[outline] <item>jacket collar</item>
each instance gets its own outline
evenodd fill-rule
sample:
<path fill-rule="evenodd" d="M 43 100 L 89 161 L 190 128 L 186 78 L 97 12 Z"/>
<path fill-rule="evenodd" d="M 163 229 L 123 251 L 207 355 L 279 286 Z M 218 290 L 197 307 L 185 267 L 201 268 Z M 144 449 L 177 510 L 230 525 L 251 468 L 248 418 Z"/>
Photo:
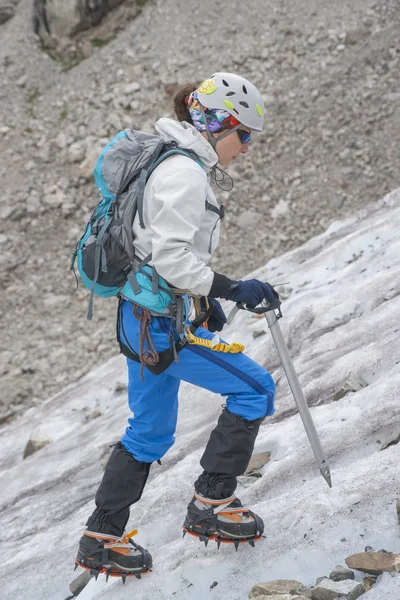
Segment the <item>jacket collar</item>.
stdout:
<path fill-rule="evenodd" d="M 169 118 L 160 118 L 155 125 L 155 129 L 165 141 L 176 141 L 179 147 L 183 149 L 191 150 L 196 153 L 199 159 L 204 166 L 206 172 L 218 163 L 218 155 L 213 149 L 211 145 L 194 126 L 186 122 L 178 122 Z"/>

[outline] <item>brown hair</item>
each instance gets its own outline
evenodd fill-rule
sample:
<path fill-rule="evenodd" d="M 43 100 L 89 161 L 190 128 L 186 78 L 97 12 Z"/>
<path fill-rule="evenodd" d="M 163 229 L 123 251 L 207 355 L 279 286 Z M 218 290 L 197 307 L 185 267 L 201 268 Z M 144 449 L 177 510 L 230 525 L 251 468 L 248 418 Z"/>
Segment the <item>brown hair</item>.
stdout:
<path fill-rule="evenodd" d="M 180 88 L 177 92 L 174 97 L 174 107 L 175 113 L 179 121 L 185 121 L 192 124 L 192 122 L 189 111 L 185 102 L 185 98 L 186 98 L 199 86 L 195 83 L 187 83 Z"/>

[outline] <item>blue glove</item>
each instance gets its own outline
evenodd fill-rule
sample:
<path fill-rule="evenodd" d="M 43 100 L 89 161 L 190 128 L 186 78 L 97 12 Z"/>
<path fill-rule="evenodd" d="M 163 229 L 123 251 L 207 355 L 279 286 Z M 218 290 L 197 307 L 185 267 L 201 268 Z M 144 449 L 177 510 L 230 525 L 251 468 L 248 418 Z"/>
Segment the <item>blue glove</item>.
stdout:
<path fill-rule="evenodd" d="M 223 331 L 222 330 L 227 321 L 225 314 L 219 302 L 214 298 L 208 296 L 209 310 L 209 316 L 207 322 L 209 332 Z M 204 309 L 206 308 L 204 301 L 204 307 L 202 298 L 202 305 Z"/>
<path fill-rule="evenodd" d="M 231 280 L 224 293 L 224 298 L 235 302 L 242 302 L 250 308 L 254 308 L 260 304 L 265 299 L 269 304 L 273 304 L 280 297 L 276 291 L 269 283 L 260 281 L 255 279 L 245 281 L 241 280 L 237 281 Z"/>

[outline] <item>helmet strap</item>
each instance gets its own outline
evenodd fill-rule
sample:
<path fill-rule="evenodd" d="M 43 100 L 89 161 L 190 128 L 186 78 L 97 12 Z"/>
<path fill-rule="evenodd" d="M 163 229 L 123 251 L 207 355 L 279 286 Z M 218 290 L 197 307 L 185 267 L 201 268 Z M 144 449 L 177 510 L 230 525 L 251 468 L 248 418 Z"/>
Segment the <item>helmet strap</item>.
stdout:
<path fill-rule="evenodd" d="M 240 125 L 234 127 L 234 128 L 226 130 L 224 133 L 217 138 L 217 142 L 218 141 L 229 135 L 234 132 L 241 128 L 241 124 L 238 124 Z"/>
<path fill-rule="evenodd" d="M 207 136 L 209 142 L 216 152 L 216 148 L 217 142 L 221 140 L 237 130 L 241 128 L 241 124 L 238 125 L 231 129 L 227 130 L 219 136 L 215 137 L 212 133 L 209 128 L 208 123 L 203 105 L 200 102 L 200 106 L 206 128 Z"/>
<path fill-rule="evenodd" d="M 208 140 L 215 152 L 216 146 L 218 139 L 214 137 L 209 128 L 208 123 L 203 105 L 200 102 L 200 106 L 204 121 L 206 129 L 207 135 Z"/>

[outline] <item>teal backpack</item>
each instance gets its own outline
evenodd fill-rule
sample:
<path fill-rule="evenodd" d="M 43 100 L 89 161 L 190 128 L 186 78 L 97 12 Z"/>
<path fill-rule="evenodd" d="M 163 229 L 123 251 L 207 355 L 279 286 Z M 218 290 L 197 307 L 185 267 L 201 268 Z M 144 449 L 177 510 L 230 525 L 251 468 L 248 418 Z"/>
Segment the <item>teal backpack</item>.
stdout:
<path fill-rule="evenodd" d="M 172 141 L 167 143 L 157 135 L 129 129 L 118 133 L 115 137 L 102 151 L 97 161 L 94 171 L 94 178 L 102 198 L 89 219 L 84 234 L 77 243 L 73 253 L 70 268 L 75 274 L 74 267 L 76 259 L 81 280 L 90 293 L 87 318 L 92 320 L 94 296 L 106 297 L 121 296 L 152 311 L 166 316 L 176 313 L 176 297 L 165 280 L 158 275 L 155 268 L 148 265 L 152 258 L 151 253 L 141 261 L 135 255 L 135 250 L 132 227 L 135 218 L 138 213 L 141 229 L 145 227 L 143 221 L 143 202 L 145 185 L 152 172 L 163 160 L 174 154 L 182 154 L 191 158 L 201 165 L 195 153 L 181 149 Z"/>

